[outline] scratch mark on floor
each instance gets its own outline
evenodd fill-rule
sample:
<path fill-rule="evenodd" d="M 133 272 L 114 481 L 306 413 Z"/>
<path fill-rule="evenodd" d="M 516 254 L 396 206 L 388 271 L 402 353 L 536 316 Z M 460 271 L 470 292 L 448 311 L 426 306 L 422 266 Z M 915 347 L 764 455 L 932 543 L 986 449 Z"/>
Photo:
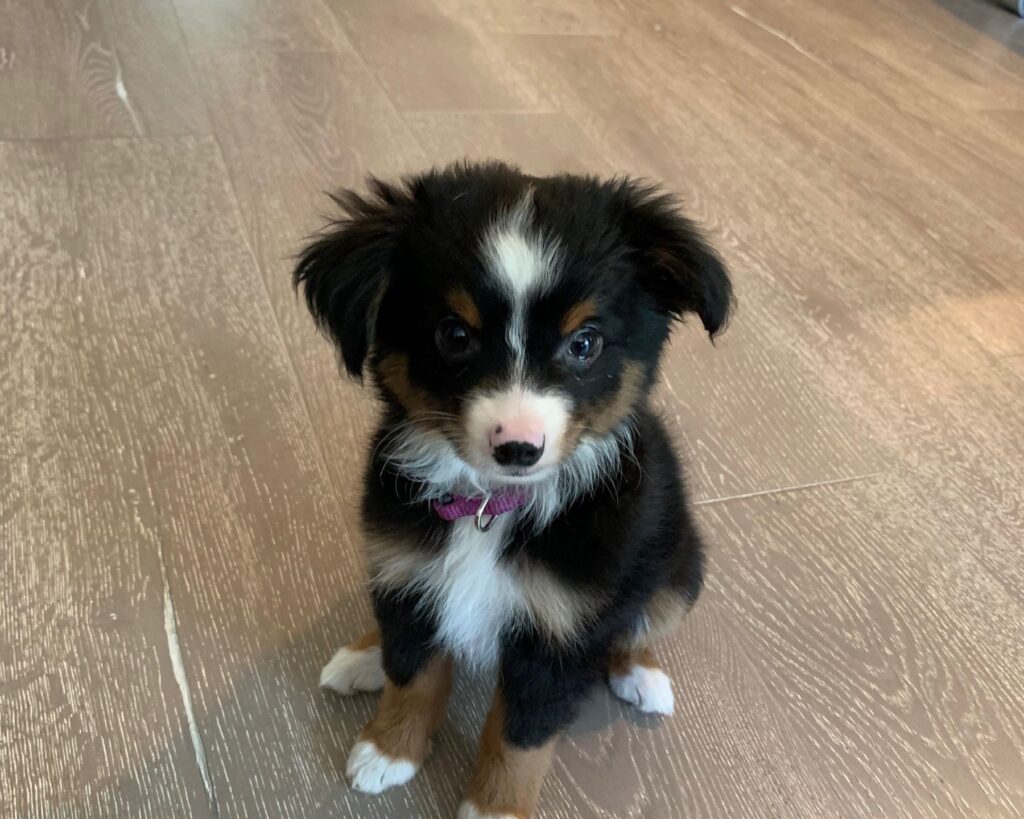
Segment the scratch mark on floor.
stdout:
<path fill-rule="evenodd" d="M 798 52 L 804 56 L 825 68 L 831 70 L 831 66 L 801 46 L 795 39 L 755 18 L 743 9 L 736 6 L 730 6 L 731 11 L 769 34 L 781 40 Z"/>
<path fill-rule="evenodd" d="M 162 543 L 158 552 L 163 590 L 163 608 L 164 624 L 169 656 L 175 680 L 181 696 L 196 761 L 213 814 L 216 816 L 218 812 L 204 747 L 195 716 L 192 699 L 177 632 L 176 617 L 167 574 Z"/>

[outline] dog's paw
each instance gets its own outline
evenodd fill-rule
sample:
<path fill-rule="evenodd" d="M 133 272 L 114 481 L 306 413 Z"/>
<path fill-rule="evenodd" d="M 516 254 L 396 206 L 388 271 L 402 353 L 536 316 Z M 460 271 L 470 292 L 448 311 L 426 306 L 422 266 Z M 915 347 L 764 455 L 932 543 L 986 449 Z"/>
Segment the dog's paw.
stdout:
<path fill-rule="evenodd" d="M 395 759 L 382 752 L 372 740 L 360 740 L 353 748 L 349 756 L 346 768 L 346 774 L 353 788 L 365 793 L 378 794 L 391 787 L 408 783 L 415 775 L 419 767 L 409 759 Z"/>
<path fill-rule="evenodd" d="M 486 813 L 478 808 L 470 801 L 464 801 L 458 810 L 456 819 L 517 819 L 517 817 L 511 814 Z"/>
<path fill-rule="evenodd" d="M 320 677 L 320 687 L 331 689 L 343 695 L 350 695 L 358 691 L 370 692 L 382 690 L 385 680 L 385 674 L 383 669 L 381 650 L 379 646 L 373 646 L 363 649 L 341 648 L 323 668 Z"/>
<path fill-rule="evenodd" d="M 634 665 L 626 675 L 611 674 L 609 678 L 609 686 L 614 694 L 620 699 L 635 706 L 644 713 L 671 715 L 674 710 L 674 698 L 671 681 L 667 674 L 660 669 Z"/>

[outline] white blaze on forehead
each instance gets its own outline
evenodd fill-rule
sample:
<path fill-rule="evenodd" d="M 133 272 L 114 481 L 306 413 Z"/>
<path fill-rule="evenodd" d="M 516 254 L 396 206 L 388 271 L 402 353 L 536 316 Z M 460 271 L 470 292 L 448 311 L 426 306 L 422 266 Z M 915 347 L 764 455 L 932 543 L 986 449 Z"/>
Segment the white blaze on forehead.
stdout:
<path fill-rule="evenodd" d="M 529 190 L 515 206 L 501 213 L 486 232 L 483 241 L 483 251 L 489 269 L 498 279 L 508 294 L 518 301 L 532 291 L 542 291 L 552 278 L 554 265 L 557 257 L 557 244 L 547 239 L 534 225 L 535 209 L 533 201 L 533 191 Z"/>
<path fill-rule="evenodd" d="M 503 390 L 482 394 L 471 401 L 466 414 L 466 429 L 474 466 L 489 468 L 493 467 L 490 441 L 492 433 L 497 426 L 511 423 L 525 416 L 539 421 L 544 434 L 544 453 L 534 468 L 539 469 L 559 463 L 572 407 L 567 398 L 557 394 L 536 392 L 516 386 Z"/>
<path fill-rule="evenodd" d="M 526 311 L 529 298 L 544 291 L 552 282 L 558 255 L 558 245 L 533 226 L 535 212 L 532 188 L 523 197 L 516 206 L 502 213 L 485 233 L 482 245 L 483 255 L 489 271 L 496 279 L 509 298 L 511 311 L 507 334 L 507 341 L 514 354 L 517 371 L 521 376 L 525 358 Z"/>

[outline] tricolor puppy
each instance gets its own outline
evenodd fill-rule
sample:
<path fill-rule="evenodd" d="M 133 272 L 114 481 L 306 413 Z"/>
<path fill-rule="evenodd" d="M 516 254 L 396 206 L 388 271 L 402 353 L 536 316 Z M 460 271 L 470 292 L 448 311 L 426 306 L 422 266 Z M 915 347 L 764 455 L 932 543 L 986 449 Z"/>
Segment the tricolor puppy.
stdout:
<path fill-rule="evenodd" d="M 497 669 L 498 682 L 460 817 L 531 817 L 557 739 L 592 686 L 605 679 L 617 696 L 646 712 L 666 714 L 673 710 L 672 686 L 653 655 L 653 643 L 676 625 L 698 596 L 702 581 L 702 545 L 687 508 L 680 468 L 665 430 L 647 401 L 671 325 L 686 314 L 696 314 L 711 337 L 724 327 L 731 304 L 731 288 L 724 265 L 667 194 L 638 182 L 572 176 L 532 177 L 501 163 L 453 165 L 392 184 L 372 180 L 370 195 L 343 192 L 336 200 L 345 213 L 302 252 L 295 274 L 315 318 L 337 344 L 347 371 L 357 379 L 369 370 L 385 408 L 366 469 L 362 519 L 377 628 L 337 653 L 324 669 L 320 683 L 343 693 L 384 688 L 379 712 L 360 735 L 347 764 L 352 786 L 371 793 L 406 782 L 418 771 L 445 710 L 455 661 Z"/>

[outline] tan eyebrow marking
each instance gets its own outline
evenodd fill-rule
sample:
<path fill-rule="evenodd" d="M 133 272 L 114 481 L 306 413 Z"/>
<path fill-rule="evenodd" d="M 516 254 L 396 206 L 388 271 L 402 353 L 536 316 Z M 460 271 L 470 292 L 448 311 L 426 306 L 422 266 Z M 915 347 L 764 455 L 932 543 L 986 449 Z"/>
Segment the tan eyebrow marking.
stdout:
<path fill-rule="evenodd" d="M 464 289 L 460 288 L 448 293 L 446 301 L 451 309 L 470 326 L 478 330 L 482 328 L 482 320 L 477 306 L 469 292 Z"/>
<path fill-rule="evenodd" d="M 577 329 L 588 319 L 593 317 L 597 310 L 597 304 L 595 299 L 591 297 L 575 304 L 567 311 L 562 320 L 560 327 L 561 335 L 567 335 Z"/>

